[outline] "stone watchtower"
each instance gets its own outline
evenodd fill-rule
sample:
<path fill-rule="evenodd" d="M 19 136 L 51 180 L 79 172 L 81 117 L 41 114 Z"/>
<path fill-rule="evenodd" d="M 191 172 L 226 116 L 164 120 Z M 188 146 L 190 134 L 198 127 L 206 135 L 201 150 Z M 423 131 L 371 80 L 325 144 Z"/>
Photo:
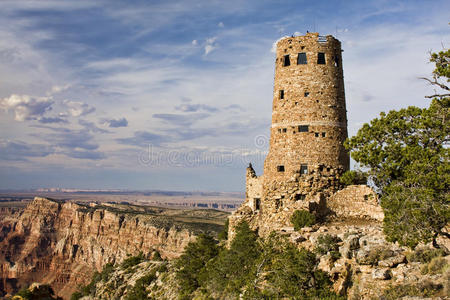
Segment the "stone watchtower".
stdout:
<path fill-rule="evenodd" d="M 303 36 L 284 38 L 277 43 L 272 120 L 269 155 L 265 159 L 264 170 L 265 182 L 269 184 L 274 181 L 286 181 L 296 174 L 307 174 L 321 166 L 336 170 L 347 170 L 349 166 L 349 158 L 343 144 L 347 136 L 347 121 L 341 53 L 341 43 L 331 36 L 321 37 L 316 33 L 309 33 Z"/>
<path fill-rule="evenodd" d="M 340 188 L 338 179 L 343 172 L 349 169 L 349 156 L 343 145 L 347 135 L 347 122 L 341 50 L 341 43 L 332 36 L 321 36 L 317 33 L 308 33 L 303 36 L 283 38 L 278 42 L 275 63 L 275 73 L 270 148 L 264 164 L 264 174 L 257 177 L 250 164 L 247 173 L 246 202 L 235 214 L 239 219 L 243 217 L 262 234 L 266 231 L 290 225 L 290 217 L 295 209 L 319 210 L 324 200 Z"/>

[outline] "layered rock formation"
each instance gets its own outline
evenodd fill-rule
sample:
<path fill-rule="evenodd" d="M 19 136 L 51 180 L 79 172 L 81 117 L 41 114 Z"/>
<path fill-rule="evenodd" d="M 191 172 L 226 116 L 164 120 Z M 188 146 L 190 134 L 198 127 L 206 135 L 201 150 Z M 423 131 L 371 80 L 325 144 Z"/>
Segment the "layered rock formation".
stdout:
<path fill-rule="evenodd" d="M 69 202 L 62 202 L 36 197 L 18 217 L 4 217 L 0 224 L 0 296 L 14 291 L 35 281 L 50 284 L 57 294 L 66 298 L 74 291 L 79 284 L 84 284 L 89 281 L 94 271 L 100 271 L 104 264 L 119 262 L 129 255 L 135 255 L 142 251 L 146 256 L 156 250 L 164 257 L 170 258 L 179 256 L 184 247 L 193 239 L 198 231 L 218 231 L 222 226 L 212 223 L 199 224 L 192 221 L 182 221 L 150 211 L 146 210 L 142 212 L 130 210 L 115 205 L 91 207 Z"/>

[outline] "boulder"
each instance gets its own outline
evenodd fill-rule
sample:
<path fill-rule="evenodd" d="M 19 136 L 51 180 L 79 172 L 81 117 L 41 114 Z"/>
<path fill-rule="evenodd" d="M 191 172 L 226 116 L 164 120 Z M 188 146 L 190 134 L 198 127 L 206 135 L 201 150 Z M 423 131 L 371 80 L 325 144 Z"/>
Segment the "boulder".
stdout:
<path fill-rule="evenodd" d="M 372 278 L 376 280 L 388 280 L 392 278 L 392 274 L 389 268 L 377 268 L 372 271 Z"/>

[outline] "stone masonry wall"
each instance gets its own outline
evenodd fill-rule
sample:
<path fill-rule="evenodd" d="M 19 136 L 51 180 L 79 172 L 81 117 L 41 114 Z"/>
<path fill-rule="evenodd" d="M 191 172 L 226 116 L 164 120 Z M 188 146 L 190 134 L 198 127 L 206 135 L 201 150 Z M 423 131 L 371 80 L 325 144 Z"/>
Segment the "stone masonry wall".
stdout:
<path fill-rule="evenodd" d="M 378 198 L 373 189 L 365 185 L 351 185 L 342 190 L 339 191 L 327 199 L 327 206 L 337 217 L 348 218 L 348 217 L 370 219 L 381 221 L 383 220 L 384 216 L 382 209 L 378 203 Z"/>

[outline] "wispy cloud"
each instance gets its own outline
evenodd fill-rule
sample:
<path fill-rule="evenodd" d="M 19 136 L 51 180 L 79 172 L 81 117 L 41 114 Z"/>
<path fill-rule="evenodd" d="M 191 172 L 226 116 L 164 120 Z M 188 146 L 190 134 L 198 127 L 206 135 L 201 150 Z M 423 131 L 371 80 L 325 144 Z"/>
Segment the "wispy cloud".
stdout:
<path fill-rule="evenodd" d="M 168 123 L 180 126 L 189 126 L 200 120 L 207 118 L 211 115 L 210 114 L 204 113 L 196 113 L 192 114 L 153 114 L 153 118 L 160 119 Z"/>
<path fill-rule="evenodd" d="M 216 41 L 217 39 L 217 37 L 209 37 L 211 38 L 207 38 L 205 44 L 204 49 L 204 53 L 205 57 L 207 55 L 218 47 L 218 45 Z"/>
<path fill-rule="evenodd" d="M 102 123 L 106 124 L 110 127 L 113 128 L 126 127 L 128 126 L 128 122 L 126 118 L 120 118 L 118 119 L 104 119 L 103 118 Z"/>
<path fill-rule="evenodd" d="M 180 104 L 182 105 L 175 106 L 175 110 L 181 111 L 184 112 L 196 112 L 200 110 L 202 110 L 210 112 L 216 112 L 220 110 L 216 107 L 210 106 L 211 105 L 199 104 Z"/>
<path fill-rule="evenodd" d="M 66 106 L 67 110 L 73 117 L 77 117 L 84 116 L 93 112 L 97 109 L 96 108 L 89 105 L 89 104 L 82 102 L 68 100 L 64 100 L 66 101 L 63 101 L 63 105 Z"/>
<path fill-rule="evenodd" d="M 25 161 L 31 157 L 45 157 L 53 153 L 54 151 L 51 146 L 43 144 L 29 144 L 22 141 L 16 140 L 0 140 L 0 160 Z"/>
<path fill-rule="evenodd" d="M 160 145 L 163 143 L 170 141 L 170 140 L 167 136 L 153 133 L 152 132 L 144 131 L 136 131 L 133 137 L 124 138 L 120 138 L 116 139 L 118 143 L 126 145 L 137 146 L 142 147 L 146 147 L 149 145 Z"/>

